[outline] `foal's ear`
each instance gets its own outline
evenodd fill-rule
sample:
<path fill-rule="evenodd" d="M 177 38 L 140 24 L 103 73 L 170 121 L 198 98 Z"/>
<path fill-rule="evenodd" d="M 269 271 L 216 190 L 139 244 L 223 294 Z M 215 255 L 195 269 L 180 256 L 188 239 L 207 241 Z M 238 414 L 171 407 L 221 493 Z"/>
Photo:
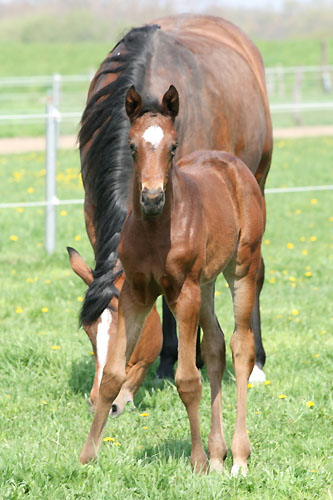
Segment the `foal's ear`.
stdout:
<path fill-rule="evenodd" d="M 177 89 L 172 85 L 171 84 L 168 90 L 164 95 L 162 101 L 162 114 L 170 116 L 174 120 L 178 114 L 179 110 L 179 95 Z"/>
<path fill-rule="evenodd" d="M 125 100 L 125 104 L 126 112 L 130 120 L 131 121 L 132 121 L 138 116 L 139 116 L 141 110 L 143 106 L 142 98 L 141 97 L 135 89 L 134 85 L 132 85 L 127 92 Z"/>

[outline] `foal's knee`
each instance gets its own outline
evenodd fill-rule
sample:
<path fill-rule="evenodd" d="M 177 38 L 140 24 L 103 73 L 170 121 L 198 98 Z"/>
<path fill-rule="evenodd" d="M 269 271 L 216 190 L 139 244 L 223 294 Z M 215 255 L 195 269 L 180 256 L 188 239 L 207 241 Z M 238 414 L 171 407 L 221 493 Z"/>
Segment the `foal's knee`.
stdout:
<path fill-rule="evenodd" d="M 201 375 L 199 371 L 196 367 L 196 371 L 191 375 L 183 376 L 176 373 L 175 382 L 179 395 L 185 405 L 190 404 L 195 401 L 200 400 L 202 389 Z"/>

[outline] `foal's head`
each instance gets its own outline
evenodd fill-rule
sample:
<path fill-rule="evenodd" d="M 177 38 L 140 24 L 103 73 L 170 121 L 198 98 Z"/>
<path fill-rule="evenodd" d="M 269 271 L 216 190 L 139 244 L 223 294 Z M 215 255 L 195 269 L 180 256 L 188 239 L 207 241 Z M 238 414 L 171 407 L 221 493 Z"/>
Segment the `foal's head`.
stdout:
<path fill-rule="evenodd" d="M 143 100 L 133 86 L 128 90 L 125 103 L 126 111 L 131 123 L 129 134 L 129 142 L 132 153 L 135 171 L 140 193 L 140 201 L 142 212 L 145 216 L 157 216 L 161 214 L 165 203 L 165 193 L 169 172 L 171 168 L 177 145 L 177 134 L 173 124 L 179 109 L 179 97 L 176 89 L 172 84 L 163 97 L 159 112 L 145 111 Z"/>

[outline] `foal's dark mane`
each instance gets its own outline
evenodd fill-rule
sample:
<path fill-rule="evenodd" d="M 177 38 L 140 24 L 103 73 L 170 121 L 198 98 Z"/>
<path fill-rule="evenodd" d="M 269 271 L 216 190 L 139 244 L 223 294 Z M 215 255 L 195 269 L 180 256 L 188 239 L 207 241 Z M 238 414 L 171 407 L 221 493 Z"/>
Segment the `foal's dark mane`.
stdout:
<path fill-rule="evenodd" d="M 132 29 L 115 47 L 112 52 L 121 44 L 126 48 L 119 54 L 108 56 L 104 62 L 96 78 L 109 73 L 120 73 L 116 80 L 103 88 L 91 97 L 83 114 L 79 136 L 80 150 L 96 135 L 84 158 L 85 183 L 89 186 L 89 193 L 96 208 L 94 222 L 97 238 L 96 265 L 93 273 L 94 279 L 86 294 L 80 317 L 81 324 L 89 324 L 97 320 L 102 311 L 108 306 L 113 296 L 117 296 L 118 292 L 114 284 L 115 279 L 122 273 L 114 270 L 117 261 L 120 232 L 127 213 L 127 204 L 128 188 L 132 173 L 132 159 L 128 145 L 129 122 L 124 107 L 126 91 L 133 85 L 142 93 L 146 68 L 151 58 L 153 35 L 160 26 L 154 25 Z M 155 102 L 146 103 L 144 111 L 157 111 Z M 110 69 L 110 64 L 117 62 L 117 68 Z"/>

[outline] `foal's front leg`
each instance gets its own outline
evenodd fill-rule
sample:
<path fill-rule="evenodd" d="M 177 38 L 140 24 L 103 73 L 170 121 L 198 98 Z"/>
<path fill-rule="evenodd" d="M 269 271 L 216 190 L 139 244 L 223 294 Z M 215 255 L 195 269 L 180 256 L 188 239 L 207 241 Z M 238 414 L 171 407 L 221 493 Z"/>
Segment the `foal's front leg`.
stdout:
<path fill-rule="evenodd" d="M 114 341 L 109 343 L 107 359 L 104 369 L 100 386 L 98 402 L 93 422 L 86 442 L 80 455 L 80 461 L 84 464 L 95 458 L 101 443 L 104 429 L 110 411 L 111 405 L 117 396 L 125 379 L 125 366 L 136 344 L 146 317 L 152 306 L 139 307 L 133 300 L 129 287 L 125 280 L 119 299 L 118 314 L 118 327 L 116 337 Z"/>
<path fill-rule="evenodd" d="M 196 355 L 196 341 L 201 298 L 200 285 L 187 279 L 183 285 L 176 304 L 173 308 L 178 324 L 179 331 L 178 354 L 178 363 L 175 378 L 175 382 L 180 396 L 185 406 L 189 418 L 192 442 L 191 463 L 196 473 L 206 472 L 208 465 L 207 457 L 203 447 L 200 431 L 199 408 L 202 390 L 201 377 L 195 361 Z"/>

